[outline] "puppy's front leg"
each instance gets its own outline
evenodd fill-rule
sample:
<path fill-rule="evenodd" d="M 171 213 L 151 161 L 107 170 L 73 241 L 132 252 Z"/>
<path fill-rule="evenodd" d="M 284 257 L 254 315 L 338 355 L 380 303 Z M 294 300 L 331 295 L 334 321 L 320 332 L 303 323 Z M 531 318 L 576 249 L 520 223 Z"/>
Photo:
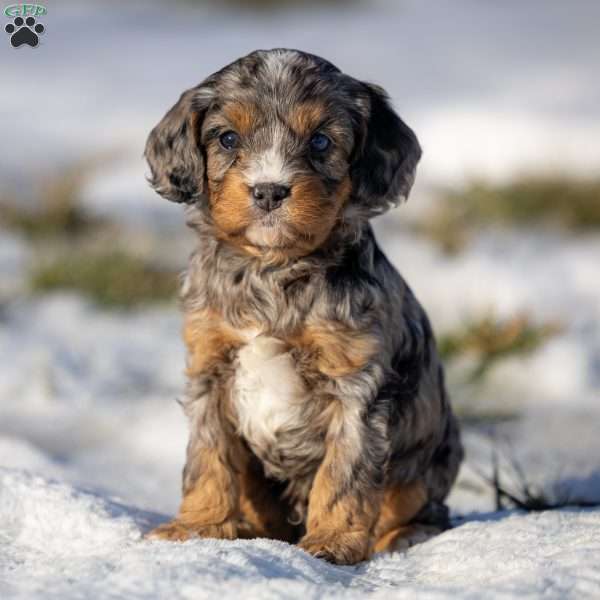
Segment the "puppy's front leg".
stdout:
<path fill-rule="evenodd" d="M 316 474 L 310 494 L 306 527 L 307 531 L 300 544 L 303 549 L 316 556 L 337 564 L 354 564 L 368 558 L 373 550 L 373 529 L 379 514 L 382 496 L 381 485 L 384 469 L 383 461 L 375 458 L 377 454 L 382 455 L 377 449 L 369 447 L 369 439 L 372 435 L 362 423 L 346 420 L 336 433 L 328 435 L 326 454 Z"/>
<path fill-rule="evenodd" d="M 183 498 L 176 519 L 153 530 L 147 537 L 174 540 L 184 540 L 194 536 L 227 539 L 236 539 L 239 519 L 240 491 L 239 474 L 245 467 L 247 456 L 227 417 L 229 389 L 219 372 L 220 367 L 227 364 L 227 353 L 238 344 L 235 336 L 212 314 L 203 312 L 187 316 L 184 335 L 188 351 L 188 386 L 184 409 L 190 421 L 190 436 L 187 449 L 187 457 L 183 475 Z"/>
<path fill-rule="evenodd" d="M 226 539 L 233 539 L 237 537 L 237 526 L 239 519 L 239 472 L 243 468 L 244 454 L 238 442 L 227 429 L 227 424 L 222 421 L 218 404 L 219 400 L 214 393 L 196 402 L 204 404 L 190 407 L 191 431 L 187 451 L 187 459 L 183 474 L 183 497 L 178 514 L 173 521 L 160 526 L 151 532 L 148 537 L 153 538 L 175 540 L 185 540 L 191 537 L 204 537 Z"/>

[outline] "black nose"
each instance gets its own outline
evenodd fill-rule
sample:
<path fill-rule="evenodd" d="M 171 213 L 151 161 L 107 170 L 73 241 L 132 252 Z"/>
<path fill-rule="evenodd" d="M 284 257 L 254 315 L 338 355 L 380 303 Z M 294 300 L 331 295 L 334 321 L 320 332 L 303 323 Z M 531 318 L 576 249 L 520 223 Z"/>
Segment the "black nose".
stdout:
<path fill-rule="evenodd" d="M 290 188 L 286 186 L 272 183 L 261 183 L 256 185 L 252 189 L 252 195 L 255 203 L 259 208 L 268 212 L 278 208 L 282 203 L 284 199 L 290 195 Z"/>

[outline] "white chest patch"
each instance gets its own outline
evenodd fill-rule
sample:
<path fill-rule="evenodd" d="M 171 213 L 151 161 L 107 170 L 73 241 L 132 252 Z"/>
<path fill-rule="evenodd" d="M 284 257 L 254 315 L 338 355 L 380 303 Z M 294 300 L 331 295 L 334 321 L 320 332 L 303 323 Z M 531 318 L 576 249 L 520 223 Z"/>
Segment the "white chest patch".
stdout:
<path fill-rule="evenodd" d="M 278 434 L 306 427 L 305 409 L 307 397 L 307 392 L 304 383 L 296 371 L 292 357 L 287 353 L 284 342 L 274 338 L 258 335 L 239 351 L 239 367 L 235 377 L 233 396 L 234 404 L 237 410 L 240 432 L 251 445 L 262 447 L 272 444 L 276 441 Z"/>

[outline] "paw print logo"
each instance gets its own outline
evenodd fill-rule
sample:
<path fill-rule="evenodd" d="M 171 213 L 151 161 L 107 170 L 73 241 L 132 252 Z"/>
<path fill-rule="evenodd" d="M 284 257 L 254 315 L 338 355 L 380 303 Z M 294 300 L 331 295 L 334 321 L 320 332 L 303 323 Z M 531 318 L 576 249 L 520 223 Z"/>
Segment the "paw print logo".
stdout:
<path fill-rule="evenodd" d="M 44 25 L 40 23 L 36 23 L 36 19 L 30 15 L 25 20 L 19 16 L 10 23 L 5 26 L 5 30 L 7 34 L 11 35 L 10 40 L 11 45 L 16 48 L 25 44 L 35 48 L 39 42 L 39 35 L 45 31 Z"/>

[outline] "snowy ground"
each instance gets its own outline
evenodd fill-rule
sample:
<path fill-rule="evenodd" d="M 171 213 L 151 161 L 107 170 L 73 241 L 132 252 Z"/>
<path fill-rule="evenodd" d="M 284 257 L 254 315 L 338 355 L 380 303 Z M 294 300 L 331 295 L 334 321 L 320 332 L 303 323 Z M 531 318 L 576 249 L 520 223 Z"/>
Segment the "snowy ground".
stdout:
<path fill-rule="evenodd" d="M 0 541 L 3 555 L 0 565 L 0 593 L 1 597 L 84 598 L 304 598 L 433 598 L 452 597 L 475 598 L 532 597 L 557 598 L 596 598 L 600 589 L 597 557 L 600 552 L 600 510 L 569 510 L 525 516 L 514 513 L 483 515 L 403 554 L 381 555 L 356 567 L 334 567 L 282 542 L 194 540 L 183 544 L 141 541 L 140 534 L 157 522 L 158 515 L 140 511 L 98 495 L 17 471 L 0 470 Z"/>
<path fill-rule="evenodd" d="M 2 87 L 0 103 L 0 175 L 2 181 L 25 187 L 33 171 L 43 172 L 71 159 L 121 147 L 125 154 L 98 174 L 86 191 L 87 204 L 140 225 L 153 224 L 175 245 L 181 266 L 187 257 L 179 207 L 160 201 L 146 188 L 141 151 L 146 133 L 180 92 L 223 64 L 256 47 L 293 46 L 322 54 L 354 74 L 383 84 L 423 142 L 425 153 L 417 187 L 409 205 L 376 225 L 385 250 L 406 277 L 429 312 L 437 332 L 449 331 L 464 319 L 494 309 L 500 317 L 526 311 L 540 320 L 560 320 L 564 331 L 530 356 L 508 359 L 496 365 L 474 396 L 493 408 L 508 408 L 520 418 L 493 429 L 523 461 L 529 477 L 548 491 L 555 480 L 575 498 L 600 502 L 600 313 L 600 236 L 577 237 L 512 231 L 482 233 L 465 252 L 453 258 L 440 254 L 431 243 L 395 228 L 396 220 L 416 209 L 432 185 L 459 181 L 474 173 L 497 179 L 531 168 L 557 168 L 588 174 L 600 169 L 600 86 L 597 79 L 599 9 L 595 3 L 532 2 L 509 9 L 464 0 L 437 3 L 435 13 L 424 3 L 379 1 L 366 8 L 269 16 L 237 15 L 179 4 L 170 12 L 159 3 L 50 3 L 43 44 L 36 50 L 1 47 Z M 182 545 L 140 541 L 141 533 L 176 510 L 187 427 L 175 400 L 182 388 L 183 351 L 179 336 L 180 318 L 175 306 L 128 313 L 103 312 L 81 297 L 65 294 L 33 299 L 22 292 L 31 249 L 21 238 L 0 230 L 0 598 L 215 597 L 281 598 L 362 597 L 600 597 L 600 509 L 568 509 L 537 514 L 494 513 L 493 498 L 473 470 L 489 466 L 490 441 L 481 427 L 466 429 L 467 462 L 450 502 L 457 527 L 402 554 L 380 556 L 355 568 L 332 567 L 282 543 L 193 541 Z M 457 402 L 468 391 L 454 385 Z"/>

